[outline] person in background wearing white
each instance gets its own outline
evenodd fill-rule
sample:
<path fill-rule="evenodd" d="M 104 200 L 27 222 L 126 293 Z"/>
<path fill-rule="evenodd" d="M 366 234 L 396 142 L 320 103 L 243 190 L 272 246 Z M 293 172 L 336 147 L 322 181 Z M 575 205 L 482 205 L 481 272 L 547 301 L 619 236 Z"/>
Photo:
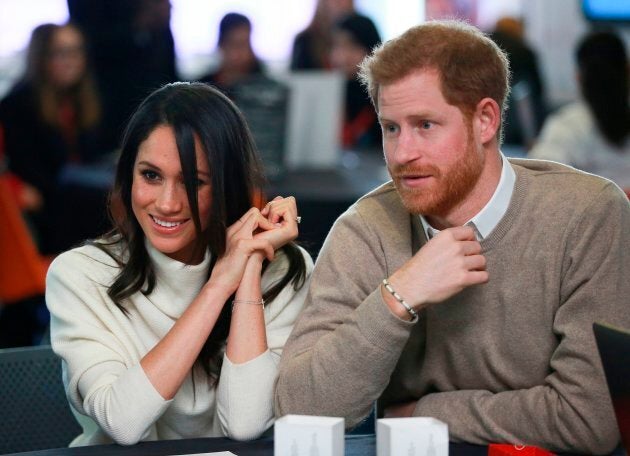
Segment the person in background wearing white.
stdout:
<path fill-rule="evenodd" d="M 175 83 L 155 91 L 141 105 L 130 120 L 124 138 L 109 210 L 116 228 L 103 237 L 58 256 L 48 272 L 46 298 L 51 315 L 51 347 L 63 359 L 63 378 L 69 400 L 84 429 L 71 445 L 111 443 L 132 444 L 142 440 L 226 436 L 237 439 L 252 439 L 261 435 L 273 423 L 272 392 L 282 348 L 303 303 L 312 261 L 306 252 L 291 242 L 298 235 L 296 199 L 277 197 L 260 211 L 255 204 L 262 187 L 261 167 L 245 121 L 233 103 L 215 89 L 200 83 Z"/>
<path fill-rule="evenodd" d="M 551 160 L 570 165 L 582 170 L 608 178 L 618 184 L 630 197 L 630 106 L 628 102 L 628 67 L 627 54 L 622 40 L 612 32 L 592 32 L 582 39 L 577 49 L 578 81 L 583 98 L 562 108 L 547 119 L 537 143 L 529 153 L 530 158 Z"/>

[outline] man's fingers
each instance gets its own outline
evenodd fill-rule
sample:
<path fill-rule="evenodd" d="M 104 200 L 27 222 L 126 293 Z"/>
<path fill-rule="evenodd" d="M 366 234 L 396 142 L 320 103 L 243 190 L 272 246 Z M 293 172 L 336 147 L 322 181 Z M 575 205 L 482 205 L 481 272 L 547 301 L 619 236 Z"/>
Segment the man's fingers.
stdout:
<path fill-rule="evenodd" d="M 464 258 L 464 264 L 466 269 L 470 271 L 484 271 L 486 268 L 486 258 L 482 255 L 470 255 L 465 257 Z"/>
<path fill-rule="evenodd" d="M 488 272 L 484 270 L 485 271 L 468 271 L 467 278 L 465 286 L 469 286 L 478 284 L 482 284 L 488 282 L 489 278 Z"/>
<path fill-rule="evenodd" d="M 440 234 L 449 232 L 455 240 L 460 241 L 468 241 L 466 240 L 474 241 L 476 240 L 475 233 L 472 227 L 468 226 L 460 226 L 456 227 L 448 228 L 438 233 Z"/>
<path fill-rule="evenodd" d="M 477 255 L 481 253 L 482 249 L 480 243 L 476 241 L 461 241 L 461 245 L 463 254 L 467 256 L 472 255 Z"/>

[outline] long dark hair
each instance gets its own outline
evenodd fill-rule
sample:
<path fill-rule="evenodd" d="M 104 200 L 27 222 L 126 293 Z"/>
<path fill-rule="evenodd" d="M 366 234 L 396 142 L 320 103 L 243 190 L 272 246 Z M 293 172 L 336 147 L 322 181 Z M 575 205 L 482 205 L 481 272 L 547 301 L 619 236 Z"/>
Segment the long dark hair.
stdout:
<path fill-rule="evenodd" d="M 595 119 L 597 127 L 605 138 L 614 145 L 621 146 L 630 132 L 630 108 L 628 104 L 628 66 L 627 57 L 623 41 L 616 34 L 606 31 L 597 31 L 589 34 L 581 41 L 577 49 L 576 56 L 579 70 L 581 91 Z"/>
<path fill-rule="evenodd" d="M 197 248 L 210 251 L 212 258 L 209 275 L 217 259 L 226 251 L 226 229 L 252 206 L 264 183 L 261 167 L 251 134 L 241 113 L 231 101 L 217 90 L 203 83 L 173 83 L 156 90 L 142 102 L 130 120 L 123 137 L 121 154 L 118 164 L 115 183 L 110 196 L 110 213 L 115 229 L 93 244 L 104 250 L 118 262 L 121 271 L 109 288 L 108 295 L 124 313 L 124 300 L 139 291 L 148 296 L 156 285 L 155 273 L 144 244 L 145 236 L 132 211 L 131 198 L 133 171 L 139 147 L 157 127 L 165 125 L 172 127 L 176 140 L 188 200 L 197 235 Z M 221 352 L 229 331 L 231 316 L 231 306 L 225 305 L 197 360 L 214 382 L 218 377 L 222 360 Z M 211 208 L 206 230 L 202 232 L 197 199 L 197 173 L 195 138 L 199 141 L 207 157 L 210 166 L 212 197 Z M 289 269 L 282 279 L 262 295 L 266 302 L 271 302 L 290 281 L 296 290 L 303 285 L 305 278 L 305 264 L 303 256 L 295 244 L 291 243 L 282 248 L 289 261 Z"/>

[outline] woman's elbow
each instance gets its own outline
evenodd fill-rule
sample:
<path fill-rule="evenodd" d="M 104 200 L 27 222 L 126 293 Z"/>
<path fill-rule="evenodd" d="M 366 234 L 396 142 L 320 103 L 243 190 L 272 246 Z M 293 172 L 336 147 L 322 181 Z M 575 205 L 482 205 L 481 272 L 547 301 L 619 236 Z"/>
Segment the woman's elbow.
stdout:
<path fill-rule="evenodd" d="M 261 437 L 264 432 L 270 427 L 272 422 L 268 422 L 250 423 L 243 422 L 239 423 L 235 423 L 227 427 L 226 434 L 231 439 L 239 441 L 247 441 L 254 440 Z"/>
<path fill-rule="evenodd" d="M 143 434 L 138 432 L 134 432 L 130 430 L 126 429 L 114 430 L 109 429 L 105 431 L 115 443 L 124 446 L 129 446 L 134 445 L 138 443 L 143 440 Z"/>

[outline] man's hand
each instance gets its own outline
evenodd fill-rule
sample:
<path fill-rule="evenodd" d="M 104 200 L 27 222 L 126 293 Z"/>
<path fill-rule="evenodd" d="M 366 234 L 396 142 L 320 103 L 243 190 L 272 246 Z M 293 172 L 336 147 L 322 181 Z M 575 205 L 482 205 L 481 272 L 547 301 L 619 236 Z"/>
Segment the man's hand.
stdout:
<path fill-rule="evenodd" d="M 395 291 L 414 309 L 419 310 L 430 304 L 441 302 L 455 295 L 468 286 L 488 282 L 488 276 L 485 257 L 481 253 L 481 247 L 475 236 L 472 227 L 463 226 L 443 230 L 425 245 L 408 261 L 389 278 L 390 283 Z M 383 289 L 382 293 L 388 305 L 396 315 L 410 319 L 405 309 L 390 293 Z"/>
<path fill-rule="evenodd" d="M 416 400 L 405 403 L 396 404 L 385 408 L 384 413 L 384 418 L 403 418 L 412 416 L 417 404 Z"/>

